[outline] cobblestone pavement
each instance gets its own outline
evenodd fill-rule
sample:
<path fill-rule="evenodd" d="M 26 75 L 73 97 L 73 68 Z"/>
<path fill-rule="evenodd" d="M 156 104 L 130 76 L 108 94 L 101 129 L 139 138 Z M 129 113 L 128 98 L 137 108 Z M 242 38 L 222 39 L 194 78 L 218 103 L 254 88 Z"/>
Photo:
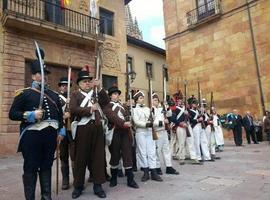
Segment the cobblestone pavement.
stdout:
<path fill-rule="evenodd" d="M 213 200 L 235 200 L 239 199 L 250 200 L 258 199 L 263 200 L 270 200 L 270 145 L 264 142 L 257 145 L 253 144 L 242 147 L 235 147 L 231 141 L 226 143 L 224 152 L 217 154 L 223 158 L 215 162 L 208 162 L 201 166 L 190 165 L 188 164 L 180 166 L 177 161 L 173 161 L 174 166 L 180 171 L 180 175 L 163 175 L 164 182 L 159 182 L 149 181 L 145 183 L 139 182 L 143 172 L 138 172 L 134 175 L 141 189 L 136 190 L 126 187 L 126 178 L 120 178 L 118 182 L 118 186 L 113 188 L 109 187 L 108 183 L 104 184 L 104 188 L 107 194 L 107 199 L 114 200 L 133 200 L 137 199 L 170 200 Z M 21 177 L 22 171 L 22 159 L 20 155 L 5 157 L 0 157 L 0 200 L 19 200 L 24 199 Z M 72 188 L 66 191 L 61 191 L 57 197 L 55 194 L 55 172 L 53 175 L 53 199 L 66 200 L 71 199 Z M 93 193 L 91 183 L 86 183 L 86 188 L 82 195 L 79 199 L 83 200 L 90 199 L 98 199 Z M 37 185 L 36 198 L 40 200 L 39 189 Z"/>

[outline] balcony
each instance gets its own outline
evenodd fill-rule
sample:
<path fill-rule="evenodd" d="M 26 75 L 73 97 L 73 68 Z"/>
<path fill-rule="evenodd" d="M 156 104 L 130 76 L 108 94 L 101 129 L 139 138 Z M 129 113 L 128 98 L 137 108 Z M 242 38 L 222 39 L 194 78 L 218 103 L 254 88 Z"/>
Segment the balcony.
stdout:
<path fill-rule="evenodd" d="M 189 29 L 193 29 L 203 24 L 218 18 L 221 16 L 221 0 L 210 0 L 205 4 L 200 6 L 195 9 L 188 12 L 187 11 L 186 17 L 187 15 L 187 21 L 188 27 Z"/>
<path fill-rule="evenodd" d="M 49 0 L 3 0 L 2 12 L 1 19 L 3 26 L 9 27 L 13 27 L 19 29 L 40 33 L 77 42 L 83 42 L 81 43 L 89 42 L 93 44 L 96 37 L 96 33 L 99 33 L 98 28 L 99 23 L 99 19 L 93 18 L 87 15 L 65 8 L 53 3 L 55 1 Z M 98 34 L 98 38 L 102 40 L 102 35 Z"/>

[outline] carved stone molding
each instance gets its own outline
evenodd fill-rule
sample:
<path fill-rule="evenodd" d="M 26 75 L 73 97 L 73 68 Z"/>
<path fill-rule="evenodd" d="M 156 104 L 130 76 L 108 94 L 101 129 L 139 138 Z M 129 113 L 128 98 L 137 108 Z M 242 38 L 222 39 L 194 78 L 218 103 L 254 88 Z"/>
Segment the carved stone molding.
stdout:
<path fill-rule="evenodd" d="M 116 69 L 120 69 L 120 62 L 119 58 L 118 49 L 121 47 L 117 44 L 114 44 L 110 42 L 106 42 L 105 44 L 104 42 L 102 53 L 103 67 L 111 68 Z"/>
<path fill-rule="evenodd" d="M 87 0 L 81 0 L 80 3 L 80 8 L 79 6 L 80 9 L 85 11 L 88 12 L 89 10 L 89 8 L 87 7 L 89 7 L 86 1 Z"/>

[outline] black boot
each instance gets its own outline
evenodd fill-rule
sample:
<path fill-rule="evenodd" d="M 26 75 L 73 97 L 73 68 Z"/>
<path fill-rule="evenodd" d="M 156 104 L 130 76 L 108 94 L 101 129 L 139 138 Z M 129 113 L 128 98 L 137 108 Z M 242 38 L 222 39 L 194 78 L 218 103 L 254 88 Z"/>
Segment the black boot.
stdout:
<path fill-rule="evenodd" d="M 83 186 L 81 187 L 75 187 L 72 193 L 72 198 L 75 199 L 81 196 L 83 190 Z"/>
<path fill-rule="evenodd" d="M 118 169 L 116 168 L 117 169 L 112 169 L 111 167 L 110 171 L 111 169 L 111 176 L 110 183 L 110 187 L 115 187 L 117 185 L 117 181 Z"/>
<path fill-rule="evenodd" d="M 100 198 L 106 198 L 106 195 L 101 185 L 102 184 L 94 184 L 93 188 L 94 192 L 94 194 L 98 196 Z"/>
<path fill-rule="evenodd" d="M 180 175 L 179 174 L 179 172 L 177 171 L 172 167 L 166 167 L 166 174 Z"/>
<path fill-rule="evenodd" d="M 22 177 L 23 180 L 24 190 L 26 200 L 35 200 L 35 191 L 37 179 L 37 175 L 36 171 L 35 173 L 27 173 L 25 172 Z"/>
<path fill-rule="evenodd" d="M 158 175 L 162 175 L 163 174 L 161 168 L 156 168 L 157 173 Z"/>
<path fill-rule="evenodd" d="M 142 169 L 144 173 L 141 179 L 142 182 L 145 182 L 150 179 L 149 174 L 149 168 L 142 168 Z"/>
<path fill-rule="evenodd" d="M 51 169 L 44 171 L 40 171 L 39 174 L 40 183 L 41 193 L 41 200 L 52 200 L 51 195 Z"/>
<path fill-rule="evenodd" d="M 105 170 L 105 175 L 106 181 L 110 182 L 111 178 L 107 172 L 107 170 Z"/>
<path fill-rule="evenodd" d="M 151 169 L 151 180 L 154 180 L 159 182 L 163 181 L 161 177 L 157 174 L 156 169 Z"/>
<path fill-rule="evenodd" d="M 124 177 L 124 175 L 122 169 L 118 169 L 117 176 L 120 177 Z"/>
<path fill-rule="evenodd" d="M 69 187 L 69 165 L 66 163 L 62 161 L 61 162 L 62 181 L 62 190 L 67 190 Z"/>
<path fill-rule="evenodd" d="M 133 169 L 131 168 L 128 169 L 127 170 L 126 168 L 125 173 L 127 177 L 127 186 L 128 186 L 132 188 L 137 188 L 135 189 L 139 188 L 139 187 L 135 181 L 134 178 Z"/>

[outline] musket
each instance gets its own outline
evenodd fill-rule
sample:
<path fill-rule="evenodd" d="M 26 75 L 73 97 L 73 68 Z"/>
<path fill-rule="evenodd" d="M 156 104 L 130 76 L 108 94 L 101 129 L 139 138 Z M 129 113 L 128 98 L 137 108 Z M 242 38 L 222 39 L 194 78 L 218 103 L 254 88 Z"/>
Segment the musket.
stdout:
<path fill-rule="evenodd" d="M 66 111 L 69 112 L 70 112 L 70 97 L 71 81 L 71 76 L 72 70 L 70 65 L 71 57 L 69 57 L 68 75 L 68 79 L 67 94 L 66 107 Z M 67 131 L 71 131 L 71 120 L 69 116 L 67 119 Z"/>
<path fill-rule="evenodd" d="M 99 44 L 98 40 L 99 36 L 99 32 L 98 28 L 99 26 L 100 25 L 96 24 L 95 45 L 95 80 L 100 80 L 101 73 L 101 69 L 99 57 L 100 55 L 99 48 Z M 97 107 L 97 111 L 94 112 L 99 112 L 100 115 L 103 121 L 103 127 L 108 124 L 108 120 L 102 110 L 98 102 L 98 87 L 96 86 L 94 86 L 94 95 L 93 102 L 96 103 Z"/>
<path fill-rule="evenodd" d="M 210 120 L 213 120 L 213 112 L 212 108 L 213 106 L 213 92 L 211 92 L 210 105 Z M 215 130 L 214 126 L 215 125 L 211 124 L 211 131 L 214 132 Z"/>
<path fill-rule="evenodd" d="M 59 187 L 59 152 L 60 144 L 57 140 L 56 155 L 56 195 L 58 195 Z"/>
<path fill-rule="evenodd" d="M 185 80 L 184 83 L 184 100 L 185 106 L 184 104 L 185 108 L 185 111 L 187 111 L 187 80 Z M 186 135 L 187 137 L 191 137 L 191 136 L 188 126 L 188 117 L 184 112 L 185 120 L 186 128 L 185 126 L 186 130 Z"/>
<path fill-rule="evenodd" d="M 164 103 L 168 100 L 166 98 L 167 96 L 167 82 L 168 78 L 167 71 L 165 67 L 165 65 L 163 65 L 163 101 Z"/>
<path fill-rule="evenodd" d="M 152 79 L 149 65 L 147 68 L 148 81 L 149 85 L 149 90 L 148 99 L 150 110 L 150 114 L 149 119 L 151 122 L 152 124 L 154 120 L 154 118 L 153 120 L 152 105 L 152 91 L 153 93 L 152 84 Z M 153 127 L 152 128 L 152 136 L 153 140 L 157 140 L 158 138 L 157 134 Z"/>
<path fill-rule="evenodd" d="M 131 73 L 131 69 L 129 68 L 128 61 L 128 54 L 126 54 L 126 102 L 127 102 L 129 98 L 128 112 L 128 115 L 126 121 L 130 121 L 131 124 L 133 124 L 133 119 L 132 121 L 133 112 L 132 99 L 131 82 L 132 84 Z M 129 137 L 132 141 L 133 140 L 133 136 L 132 132 L 133 132 L 132 126 L 131 125 L 129 133 Z"/>
<path fill-rule="evenodd" d="M 161 102 L 161 105 L 163 109 L 163 113 L 164 119 L 167 119 L 167 108 L 166 110 L 167 102 L 166 104 L 167 98 L 166 100 L 167 94 L 167 81 L 168 77 L 167 76 L 167 72 L 164 64 L 163 67 L 163 102 Z M 165 128 L 168 132 L 170 129 L 169 124 L 167 123 L 165 123 Z"/>
<path fill-rule="evenodd" d="M 198 117 L 203 117 L 203 111 L 202 113 L 203 105 L 201 99 L 201 92 L 200 83 L 198 80 L 198 98 L 200 109 L 199 108 L 200 112 L 200 116 Z M 205 129 L 206 127 L 204 121 L 202 121 L 201 124 L 202 128 Z"/>

